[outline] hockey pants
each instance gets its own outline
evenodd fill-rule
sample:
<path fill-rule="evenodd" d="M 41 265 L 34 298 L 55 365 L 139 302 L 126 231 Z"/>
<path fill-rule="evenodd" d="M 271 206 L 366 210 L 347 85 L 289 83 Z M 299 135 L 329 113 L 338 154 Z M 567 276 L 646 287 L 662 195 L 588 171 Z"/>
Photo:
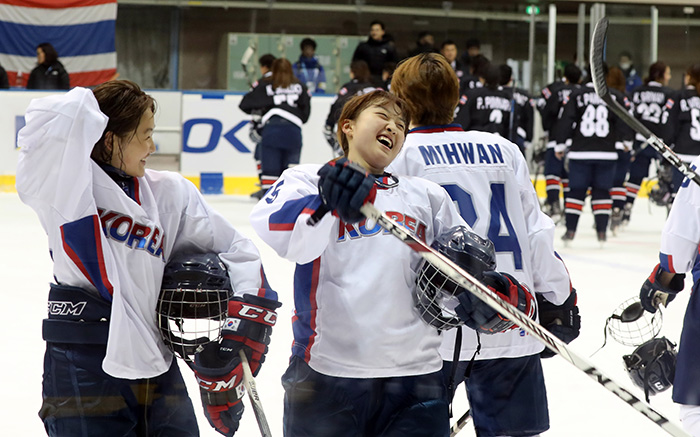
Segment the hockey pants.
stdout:
<path fill-rule="evenodd" d="M 615 169 L 615 160 L 573 160 L 569 159 L 569 192 L 565 200 L 566 228 L 570 231 L 576 231 L 579 219 L 582 212 L 585 199 L 589 188 L 591 189 L 591 203 L 597 232 L 605 232 L 608 224 L 612 206 L 612 200 L 610 195 Z"/>

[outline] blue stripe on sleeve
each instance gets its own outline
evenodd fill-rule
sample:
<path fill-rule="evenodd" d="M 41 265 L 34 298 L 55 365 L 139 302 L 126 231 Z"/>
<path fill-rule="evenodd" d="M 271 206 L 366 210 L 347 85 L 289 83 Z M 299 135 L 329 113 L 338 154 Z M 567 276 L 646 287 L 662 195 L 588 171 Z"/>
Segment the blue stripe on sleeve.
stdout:
<path fill-rule="evenodd" d="M 318 194 L 313 194 L 297 199 L 285 202 L 279 210 L 271 214 L 269 218 L 269 228 L 272 230 L 291 230 L 298 217 L 302 212 L 313 213 L 321 204 L 321 200 Z"/>

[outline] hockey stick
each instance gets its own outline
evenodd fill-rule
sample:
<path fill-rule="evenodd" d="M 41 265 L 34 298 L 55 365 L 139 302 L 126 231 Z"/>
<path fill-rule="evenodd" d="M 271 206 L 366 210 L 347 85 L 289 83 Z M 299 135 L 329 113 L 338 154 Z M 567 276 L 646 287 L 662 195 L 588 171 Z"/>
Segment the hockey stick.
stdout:
<path fill-rule="evenodd" d="M 638 120 L 634 116 L 630 114 L 615 100 L 612 97 L 607 86 L 605 75 L 603 71 L 603 64 L 605 56 L 606 38 L 609 21 L 605 16 L 597 22 L 591 42 L 590 58 L 591 74 L 595 90 L 598 96 L 603 99 L 608 106 L 621 120 L 646 139 L 646 143 L 650 145 L 656 150 L 672 165 L 687 177 L 700 185 L 700 176 L 677 156 L 663 141 L 656 136 Z"/>
<path fill-rule="evenodd" d="M 246 390 L 248 393 L 261 434 L 262 437 L 272 437 L 272 435 L 264 413 L 253 375 L 247 358 L 242 348 L 239 352 L 244 374 L 243 380 Z"/>
<path fill-rule="evenodd" d="M 469 421 L 471 417 L 471 411 L 469 408 L 458 420 L 450 429 L 450 437 L 454 437 L 466 426 Z"/>
<path fill-rule="evenodd" d="M 361 207 L 361 211 L 367 218 L 372 220 L 406 244 L 445 275 L 515 323 L 517 325 L 535 337 L 551 350 L 558 354 L 652 421 L 671 435 L 676 436 L 688 436 L 685 432 L 663 415 L 654 410 L 647 404 L 601 372 L 598 368 L 591 364 L 568 348 L 566 344 L 554 336 L 539 324 L 509 304 L 446 257 L 417 238 L 370 203 L 366 203 Z"/>

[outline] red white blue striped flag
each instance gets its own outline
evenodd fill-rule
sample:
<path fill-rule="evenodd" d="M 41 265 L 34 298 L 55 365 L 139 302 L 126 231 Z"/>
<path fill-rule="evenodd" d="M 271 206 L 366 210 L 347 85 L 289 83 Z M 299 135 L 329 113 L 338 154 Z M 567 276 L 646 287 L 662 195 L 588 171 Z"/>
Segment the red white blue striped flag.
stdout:
<path fill-rule="evenodd" d="M 59 55 L 59 59 L 69 73 L 71 86 L 94 86 L 113 78 L 116 73 L 115 26 L 117 11 L 117 0 L 0 0 L 0 64 L 6 69 L 11 86 L 18 85 L 16 73 L 21 72 L 21 86 L 25 86 L 30 72 L 36 65 L 36 48 L 39 44 L 47 42 L 53 45 Z"/>

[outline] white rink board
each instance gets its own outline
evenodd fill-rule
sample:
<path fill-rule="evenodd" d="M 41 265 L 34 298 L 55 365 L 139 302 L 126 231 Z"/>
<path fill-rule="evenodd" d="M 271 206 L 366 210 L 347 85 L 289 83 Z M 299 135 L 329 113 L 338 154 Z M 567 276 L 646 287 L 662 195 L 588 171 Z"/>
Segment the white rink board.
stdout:
<path fill-rule="evenodd" d="M 197 176 L 202 172 L 217 172 L 229 176 L 256 176 L 256 168 L 253 157 L 254 145 L 248 135 L 250 117 L 238 108 L 243 95 L 223 92 L 184 93 L 177 91 L 145 90 L 157 100 L 156 123 L 154 138 L 158 154 L 181 154 L 181 171 L 184 175 Z M 23 118 L 27 107 L 32 99 L 57 94 L 56 92 L 14 91 L 0 91 L 0 175 L 15 175 L 18 152 L 16 145 L 16 133 L 23 125 Z M 332 153 L 323 135 L 323 128 L 334 96 L 313 96 L 311 102 L 311 116 L 302 131 L 303 145 L 300 163 L 323 163 L 333 158 Z M 239 130 L 231 132 L 237 125 Z"/>

